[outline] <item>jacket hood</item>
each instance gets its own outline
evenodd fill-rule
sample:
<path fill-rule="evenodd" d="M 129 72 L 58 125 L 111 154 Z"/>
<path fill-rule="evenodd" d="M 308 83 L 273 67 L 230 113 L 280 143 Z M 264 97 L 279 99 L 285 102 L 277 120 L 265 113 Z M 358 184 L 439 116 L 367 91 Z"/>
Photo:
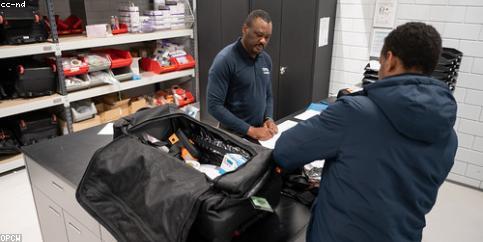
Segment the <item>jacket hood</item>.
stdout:
<path fill-rule="evenodd" d="M 364 88 L 369 98 L 379 107 L 395 128 L 399 132 L 403 135 L 416 140 L 433 143 L 443 138 L 447 137 L 452 130 L 456 119 L 457 104 L 451 92 L 443 82 L 429 77 L 415 74 L 404 74 L 386 78 L 369 85 Z"/>

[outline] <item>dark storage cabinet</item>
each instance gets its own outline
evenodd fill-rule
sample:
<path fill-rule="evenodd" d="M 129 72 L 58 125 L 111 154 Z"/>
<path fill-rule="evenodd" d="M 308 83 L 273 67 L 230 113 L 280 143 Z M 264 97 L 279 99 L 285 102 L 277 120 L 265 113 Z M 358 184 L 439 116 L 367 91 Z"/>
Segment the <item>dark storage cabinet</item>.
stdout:
<path fill-rule="evenodd" d="M 273 63 L 272 74 L 272 85 L 274 97 L 274 115 L 277 120 L 307 106 L 310 102 L 319 100 L 327 97 L 328 93 L 333 41 L 333 31 L 335 22 L 336 0 L 307 0 L 303 1 L 291 0 L 198 0 L 197 5 L 198 37 L 199 53 L 199 70 L 202 119 L 210 122 L 211 118 L 207 113 L 206 98 L 206 90 L 208 79 L 208 71 L 214 58 L 218 52 L 228 44 L 233 42 L 240 36 L 243 22 L 250 11 L 256 9 L 263 9 L 271 15 L 273 26 L 272 37 L 266 51 L 270 54 Z M 318 47 L 319 27 L 319 19 L 329 17 L 328 45 Z"/>

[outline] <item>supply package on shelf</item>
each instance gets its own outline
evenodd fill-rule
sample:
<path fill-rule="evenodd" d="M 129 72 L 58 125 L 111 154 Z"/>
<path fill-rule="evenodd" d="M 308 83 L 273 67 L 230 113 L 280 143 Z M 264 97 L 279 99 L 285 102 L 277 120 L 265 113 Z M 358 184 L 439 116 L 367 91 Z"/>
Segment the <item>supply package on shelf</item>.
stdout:
<path fill-rule="evenodd" d="M 129 51 L 114 49 L 99 49 L 86 53 L 75 54 L 73 57 L 63 57 L 63 62 L 66 79 L 65 77 L 66 88 L 68 92 L 81 90 L 107 84 L 117 84 L 121 81 L 132 80 L 134 76 L 131 66 L 133 59 Z M 136 79 L 140 79 L 139 75 Z"/>
<path fill-rule="evenodd" d="M 193 57 L 185 51 L 183 46 L 164 40 L 157 40 L 157 47 L 153 54 L 150 58 L 146 57 L 141 60 L 141 68 L 146 71 L 150 71 L 157 74 L 180 70 L 194 68 L 196 63 Z"/>
<path fill-rule="evenodd" d="M 170 90 L 161 90 L 155 93 L 154 97 L 153 98 L 153 105 L 158 106 L 160 106 L 168 104 L 175 104 L 180 108 L 195 102 L 195 98 L 190 91 L 186 90 L 182 88 L 177 85 L 173 85 Z"/>

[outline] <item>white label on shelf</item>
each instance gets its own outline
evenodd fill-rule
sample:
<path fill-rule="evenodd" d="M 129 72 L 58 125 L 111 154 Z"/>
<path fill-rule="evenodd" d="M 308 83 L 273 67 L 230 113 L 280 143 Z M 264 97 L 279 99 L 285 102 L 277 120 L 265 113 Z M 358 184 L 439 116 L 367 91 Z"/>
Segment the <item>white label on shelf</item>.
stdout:
<path fill-rule="evenodd" d="M 52 46 L 45 46 L 41 49 L 46 52 L 52 51 Z"/>
<path fill-rule="evenodd" d="M 58 97 L 60 98 L 57 98 L 53 99 L 53 103 L 56 104 L 61 103 L 62 102 L 62 98 Z"/>

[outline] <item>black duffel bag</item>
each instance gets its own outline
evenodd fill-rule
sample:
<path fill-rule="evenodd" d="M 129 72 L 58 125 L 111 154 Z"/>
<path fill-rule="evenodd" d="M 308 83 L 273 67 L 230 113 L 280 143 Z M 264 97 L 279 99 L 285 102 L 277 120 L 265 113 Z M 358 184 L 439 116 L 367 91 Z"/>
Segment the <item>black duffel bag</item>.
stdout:
<path fill-rule="evenodd" d="M 242 231 L 254 221 L 270 213 L 255 209 L 251 202 L 251 196 L 264 197 L 273 208 L 278 204 L 280 198 L 281 178 L 275 171 L 270 150 L 198 121 L 179 111 L 173 106 L 167 105 L 160 107 L 140 111 L 135 114 L 117 121 L 114 125 L 114 140 L 94 154 L 76 192 L 77 201 L 119 241 L 186 241 L 190 231 L 203 236 L 197 241 L 230 241 L 232 237 Z M 199 171 L 187 164 L 171 152 L 162 151 L 158 145 L 145 139 L 146 134 L 159 140 L 161 145 L 166 144 L 171 135 L 180 129 L 197 149 L 200 163 L 219 164 L 226 153 L 236 153 L 247 158 L 247 162 L 234 171 L 226 173 L 212 180 Z"/>

